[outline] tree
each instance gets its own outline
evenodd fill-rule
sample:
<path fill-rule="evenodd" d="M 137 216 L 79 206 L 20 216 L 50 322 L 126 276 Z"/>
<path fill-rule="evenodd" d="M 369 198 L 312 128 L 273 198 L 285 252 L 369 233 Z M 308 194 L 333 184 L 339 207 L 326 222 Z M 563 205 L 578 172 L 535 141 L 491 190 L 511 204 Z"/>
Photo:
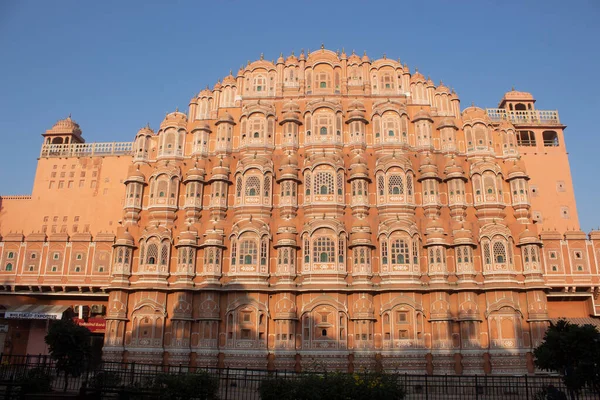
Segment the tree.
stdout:
<path fill-rule="evenodd" d="M 561 318 L 556 324 L 551 324 L 545 334 L 543 343 L 534 350 L 535 365 L 542 370 L 558 372 L 562 377 L 564 383 L 572 396 L 586 386 L 592 388 L 596 393 L 600 393 L 600 332 L 592 325 L 585 325 L 581 326 L 572 324 Z"/>
<path fill-rule="evenodd" d="M 69 376 L 76 377 L 80 376 L 84 370 L 91 354 L 90 335 L 90 331 L 85 327 L 79 326 L 70 318 L 51 322 L 48 333 L 45 338 L 45 342 L 49 347 L 50 357 L 56 361 L 57 370 L 64 373 L 65 378 L 64 391 L 67 389 Z"/>

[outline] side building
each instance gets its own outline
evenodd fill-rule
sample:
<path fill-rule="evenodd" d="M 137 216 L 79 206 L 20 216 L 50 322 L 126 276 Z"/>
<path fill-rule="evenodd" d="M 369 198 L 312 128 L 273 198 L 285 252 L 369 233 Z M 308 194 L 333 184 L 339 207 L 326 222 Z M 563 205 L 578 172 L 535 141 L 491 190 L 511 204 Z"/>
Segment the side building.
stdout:
<path fill-rule="evenodd" d="M 533 373 L 532 349 L 539 344 L 550 321 L 560 317 L 597 324 L 600 232 L 580 232 L 562 125 L 556 111 L 537 110 L 532 94 L 510 90 L 495 109 L 467 108 L 461 112 L 457 94 L 392 59 L 377 60 L 320 49 L 309 54 L 252 63 L 191 99 L 188 112 L 168 113 L 157 131 L 142 127 L 132 143 L 84 143 L 79 126 L 68 117 L 45 133 L 32 196 L 1 197 L 0 222 L 0 302 L 4 307 L 5 353 L 41 352 L 38 341 L 50 319 L 71 308 L 83 323 L 93 321 L 104 334 L 103 356 L 106 360 L 276 369 L 303 370 L 317 364 L 340 370 L 379 369 L 435 373 Z"/>

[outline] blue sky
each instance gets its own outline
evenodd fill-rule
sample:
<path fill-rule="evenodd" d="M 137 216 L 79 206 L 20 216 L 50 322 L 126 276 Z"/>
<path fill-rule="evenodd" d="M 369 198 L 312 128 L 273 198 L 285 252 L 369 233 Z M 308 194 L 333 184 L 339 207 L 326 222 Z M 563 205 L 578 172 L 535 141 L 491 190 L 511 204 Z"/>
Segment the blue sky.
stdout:
<path fill-rule="evenodd" d="M 463 109 L 473 102 L 480 107 L 495 107 L 503 94 L 512 87 L 535 94 L 538 109 L 559 109 L 561 121 L 567 125 L 566 135 L 581 226 L 586 231 L 600 226 L 600 215 L 597 211 L 600 137 L 597 114 L 600 110 L 600 43 L 600 1 L 396 1 L 384 2 L 350 1 L 340 2 L 318 1 L 142 1 L 24 1 L 2 0 L 0 8 L 0 194 L 28 194 L 31 190 L 42 133 L 70 113 L 82 128 L 86 141 L 130 141 L 147 121 L 156 128 L 166 113 L 178 107 L 186 110 L 190 98 L 207 84 L 211 86 L 220 78 L 263 53 L 268 60 L 303 49 L 317 49 L 323 42 L 327 48 L 365 51 L 373 58 L 386 57 L 397 59 L 458 91 Z"/>

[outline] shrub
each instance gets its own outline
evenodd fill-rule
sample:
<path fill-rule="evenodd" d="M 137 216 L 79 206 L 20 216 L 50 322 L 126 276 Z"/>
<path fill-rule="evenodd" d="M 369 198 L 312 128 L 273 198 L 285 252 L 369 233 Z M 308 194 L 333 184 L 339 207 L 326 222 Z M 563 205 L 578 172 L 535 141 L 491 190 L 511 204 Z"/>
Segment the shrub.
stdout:
<path fill-rule="evenodd" d="M 90 380 L 89 387 L 100 390 L 104 388 L 112 388 L 120 386 L 121 382 L 121 376 L 117 372 L 111 371 L 100 371 L 94 375 L 94 377 Z"/>
<path fill-rule="evenodd" d="M 269 378 L 262 383 L 259 389 L 262 400 L 318 400 L 322 399 L 339 400 L 355 399 L 360 400 L 396 400 L 403 399 L 405 394 L 400 381 L 397 375 L 368 373 L 360 374 L 332 373 L 324 374 L 305 374 L 296 378 L 286 379 Z"/>
<path fill-rule="evenodd" d="M 161 399 L 174 400 L 181 400 L 196 399 L 207 400 L 218 399 L 217 394 L 219 386 L 219 379 L 204 371 L 200 371 L 195 373 L 176 374 L 162 374 L 157 376 L 154 382 L 155 388 L 159 393 Z"/>
<path fill-rule="evenodd" d="M 37 367 L 28 370 L 22 375 L 18 381 L 22 388 L 22 393 L 39 393 L 50 392 L 52 388 L 53 375 L 48 370 L 41 367 Z"/>

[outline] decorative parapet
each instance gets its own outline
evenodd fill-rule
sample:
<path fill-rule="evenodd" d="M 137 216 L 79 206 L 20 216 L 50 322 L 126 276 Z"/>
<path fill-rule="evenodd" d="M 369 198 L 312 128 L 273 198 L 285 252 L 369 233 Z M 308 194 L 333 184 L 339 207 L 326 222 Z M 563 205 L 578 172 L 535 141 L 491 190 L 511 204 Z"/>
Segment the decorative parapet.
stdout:
<path fill-rule="evenodd" d="M 82 157 L 105 156 L 133 155 L 133 142 L 105 142 L 103 143 L 84 143 L 62 144 L 43 144 L 41 150 L 40 157 Z"/>
<path fill-rule="evenodd" d="M 3 196 L 5 195 L 0 195 L 0 199 L 3 200 L 31 200 L 33 196 L 29 195 L 9 195 Z"/>
<path fill-rule="evenodd" d="M 558 111 L 554 110 L 517 110 L 495 109 L 489 108 L 485 110 L 492 121 L 497 122 L 503 120 L 507 120 L 516 125 L 522 124 L 551 125 L 560 125 Z"/>

